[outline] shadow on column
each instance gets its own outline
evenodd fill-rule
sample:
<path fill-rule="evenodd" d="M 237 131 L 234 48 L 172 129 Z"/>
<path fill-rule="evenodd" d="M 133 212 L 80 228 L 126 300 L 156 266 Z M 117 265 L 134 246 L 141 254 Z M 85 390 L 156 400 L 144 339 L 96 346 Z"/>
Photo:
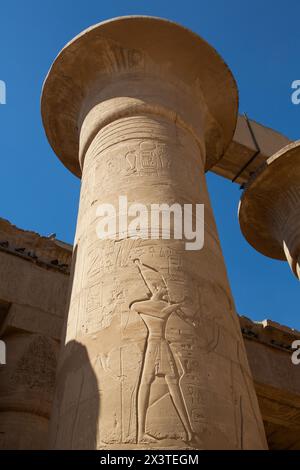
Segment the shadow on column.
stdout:
<path fill-rule="evenodd" d="M 60 354 L 58 370 L 56 380 L 56 389 L 51 421 L 49 449 L 56 449 L 93 450 L 97 448 L 98 419 L 100 406 L 99 391 L 99 385 L 88 355 L 86 347 L 75 340 L 71 340 L 65 345 L 67 319 L 66 317 L 62 340 L 62 346 Z M 75 267 L 77 259 L 77 246 L 74 251 L 70 281 L 69 294 L 69 298 L 66 312 L 68 312 L 70 303 Z"/>

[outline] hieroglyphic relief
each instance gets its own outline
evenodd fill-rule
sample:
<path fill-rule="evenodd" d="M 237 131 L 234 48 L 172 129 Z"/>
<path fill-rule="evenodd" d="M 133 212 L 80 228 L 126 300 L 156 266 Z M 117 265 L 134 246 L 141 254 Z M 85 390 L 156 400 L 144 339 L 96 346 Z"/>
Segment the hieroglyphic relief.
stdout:
<path fill-rule="evenodd" d="M 104 397 L 110 397 L 112 386 L 120 398 L 113 406 L 116 426 L 107 418 L 108 427 L 102 426 L 102 443 L 122 442 L 153 443 L 166 439 L 182 439 L 189 445 L 199 447 L 199 440 L 203 429 L 210 424 L 207 416 L 210 403 L 210 386 L 205 383 L 207 355 L 215 351 L 218 345 L 224 315 L 227 310 L 230 324 L 231 300 L 226 291 L 214 281 L 186 275 L 184 252 L 179 244 L 171 247 L 168 243 L 129 239 L 118 242 L 108 240 L 89 247 L 86 289 L 87 297 L 85 320 L 81 326 L 83 333 L 100 333 L 111 328 L 118 328 L 121 334 L 118 340 L 120 344 L 106 350 L 99 339 L 102 351 L 98 353 L 97 366 L 103 389 L 103 402 L 108 411 L 110 406 Z M 232 423 L 239 420 L 241 398 L 237 392 L 232 392 Z M 170 412 L 170 426 L 158 427 L 157 418 L 160 408 L 165 406 Z M 154 303 L 156 308 L 149 315 L 147 311 Z M 114 431 L 113 436 L 110 431 L 111 427 Z"/>
<path fill-rule="evenodd" d="M 185 440 L 190 443 L 196 436 L 193 430 L 187 404 L 181 384 L 182 379 L 186 372 L 181 363 L 182 373 L 178 367 L 178 362 L 167 338 L 166 333 L 168 321 L 171 315 L 175 314 L 197 333 L 198 324 L 192 321 L 184 311 L 185 298 L 181 303 L 172 302 L 166 280 L 155 268 L 144 264 L 139 260 L 134 260 L 142 278 L 149 290 L 149 298 L 145 300 L 139 300 L 131 303 L 131 309 L 140 315 L 147 328 L 148 332 L 143 361 L 138 392 L 138 408 L 137 412 L 138 442 L 152 442 L 158 439 L 146 431 L 146 420 L 150 397 L 151 387 L 156 378 L 163 377 L 167 385 L 168 392 L 185 431 Z M 213 350 L 218 340 L 216 334 L 212 341 L 205 346 L 206 352 Z M 194 317 L 199 317 L 198 311 Z"/>
<path fill-rule="evenodd" d="M 93 333 L 108 327 L 111 323 L 113 316 L 122 311 L 122 306 L 124 303 L 124 292 L 117 279 L 118 278 L 113 277 L 111 284 L 104 287 L 103 281 L 88 288 L 86 312 L 86 321 L 84 325 L 84 330 L 86 334 Z"/>
<path fill-rule="evenodd" d="M 140 260 L 136 260 L 136 264 L 142 277 L 152 296 L 147 300 L 136 301 L 130 307 L 140 315 L 148 330 L 148 334 L 138 392 L 138 409 L 137 413 L 138 435 L 138 442 L 146 442 L 155 440 L 155 438 L 146 432 L 146 418 L 149 401 L 151 386 L 156 377 L 164 377 L 175 408 L 180 418 L 186 433 L 186 441 L 192 441 L 193 433 L 191 426 L 183 395 L 180 386 L 180 376 L 178 371 L 173 353 L 166 338 L 166 328 L 169 316 L 178 310 L 181 304 L 171 303 L 168 294 L 168 289 L 165 280 L 153 268 L 143 265 Z M 153 279 L 153 274 L 157 274 L 156 275 L 156 280 Z M 152 275 L 147 276 L 147 273 L 151 273 Z"/>
<path fill-rule="evenodd" d="M 136 392 L 138 387 L 139 375 L 138 371 L 142 361 L 141 350 L 135 342 L 131 342 L 130 345 L 126 344 L 124 346 L 116 347 L 107 352 L 101 352 L 96 356 L 94 365 L 97 375 L 101 378 L 100 395 L 103 408 L 103 416 L 105 424 L 100 426 L 99 430 L 101 442 L 104 446 L 111 443 L 136 443 L 136 415 L 137 399 Z"/>
<path fill-rule="evenodd" d="M 126 175 L 135 174 L 141 176 L 158 176 L 162 174 L 162 170 L 168 170 L 171 165 L 171 160 L 169 155 L 166 150 L 166 144 L 158 143 L 148 140 L 139 143 L 138 149 L 129 151 L 125 156 L 126 164 L 124 171 Z"/>
<path fill-rule="evenodd" d="M 119 73 L 126 72 L 133 69 L 138 70 L 145 67 L 145 54 L 141 50 L 137 49 L 129 49 L 112 40 L 108 40 L 103 38 L 99 38 L 100 42 L 106 45 L 100 49 L 103 51 L 101 57 L 105 68 L 107 72 L 111 74 L 115 72 Z"/>

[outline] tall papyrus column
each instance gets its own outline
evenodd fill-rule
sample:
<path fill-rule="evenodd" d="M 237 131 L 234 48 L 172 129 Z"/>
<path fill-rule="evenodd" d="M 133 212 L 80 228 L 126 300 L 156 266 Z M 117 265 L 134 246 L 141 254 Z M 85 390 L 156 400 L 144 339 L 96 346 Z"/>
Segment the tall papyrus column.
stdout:
<path fill-rule="evenodd" d="M 261 417 L 232 298 L 205 180 L 205 172 L 221 157 L 232 137 L 237 116 L 237 95 L 235 83 L 227 67 L 213 49 L 201 39 L 184 28 L 164 20 L 130 16 L 103 23 L 82 33 L 63 50 L 53 64 L 44 86 L 42 102 L 43 119 L 48 138 L 57 154 L 68 168 L 83 179 L 74 251 L 73 276 L 64 344 L 61 354 L 52 424 L 51 447 L 79 449 L 137 449 L 141 448 L 200 449 L 260 449 L 266 446 Z M 156 239 L 134 238 L 127 234 L 122 222 L 118 226 L 118 240 L 99 239 L 97 232 L 97 210 L 101 204 L 113 204 L 123 221 L 127 214 L 124 204 L 120 206 L 120 196 L 130 205 L 142 204 L 149 209 L 152 204 L 205 204 L 205 239 L 203 250 L 188 251 L 184 240 L 158 238 L 164 230 L 153 230 Z"/>

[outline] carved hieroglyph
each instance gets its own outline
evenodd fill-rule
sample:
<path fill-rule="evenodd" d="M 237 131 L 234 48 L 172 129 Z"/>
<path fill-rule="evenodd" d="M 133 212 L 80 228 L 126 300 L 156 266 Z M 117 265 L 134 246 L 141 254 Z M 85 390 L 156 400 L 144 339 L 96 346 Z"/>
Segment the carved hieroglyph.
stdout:
<path fill-rule="evenodd" d="M 200 449 L 260 449 L 266 446 L 262 422 L 228 283 L 223 259 L 205 180 L 205 173 L 222 155 L 232 136 L 236 122 L 237 98 L 234 80 L 221 59 L 209 45 L 186 29 L 164 20 L 141 17 L 128 17 L 102 23 L 79 36 L 63 50 L 54 63 L 44 86 L 42 102 L 43 120 L 48 137 L 55 151 L 69 169 L 83 178 L 73 261 L 73 278 L 64 346 L 61 353 L 51 431 L 51 447 L 75 449 L 137 449 L 141 448 Z M 99 240 L 96 232 L 97 222 L 96 209 L 99 204 L 109 203 L 117 207 L 119 195 L 127 196 L 128 203 L 157 204 L 205 203 L 205 242 L 202 251 L 186 251 L 184 240 L 141 239 Z"/>

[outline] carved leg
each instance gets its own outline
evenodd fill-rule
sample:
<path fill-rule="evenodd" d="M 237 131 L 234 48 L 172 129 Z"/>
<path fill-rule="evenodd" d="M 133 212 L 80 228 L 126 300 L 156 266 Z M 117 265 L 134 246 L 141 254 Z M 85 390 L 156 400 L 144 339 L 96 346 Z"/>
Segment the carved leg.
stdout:
<path fill-rule="evenodd" d="M 187 436 L 187 441 L 190 442 L 193 438 L 193 431 L 191 427 L 185 404 L 180 387 L 178 382 L 178 378 L 173 376 L 165 375 L 165 379 L 169 388 L 170 394 L 175 407 L 178 414 L 185 429 Z"/>
<path fill-rule="evenodd" d="M 141 377 L 140 384 L 138 392 L 138 412 L 137 416 L 138 428 L 138 442 L 143 442 L 148 439 L 148 436 L 146 436 L 146 419 L 149 402 L 151 386 L 155 378 L 155 345 L 147 344 L 147 346 Z M 152 442 L 154 439 L 149 436 Z"/>

